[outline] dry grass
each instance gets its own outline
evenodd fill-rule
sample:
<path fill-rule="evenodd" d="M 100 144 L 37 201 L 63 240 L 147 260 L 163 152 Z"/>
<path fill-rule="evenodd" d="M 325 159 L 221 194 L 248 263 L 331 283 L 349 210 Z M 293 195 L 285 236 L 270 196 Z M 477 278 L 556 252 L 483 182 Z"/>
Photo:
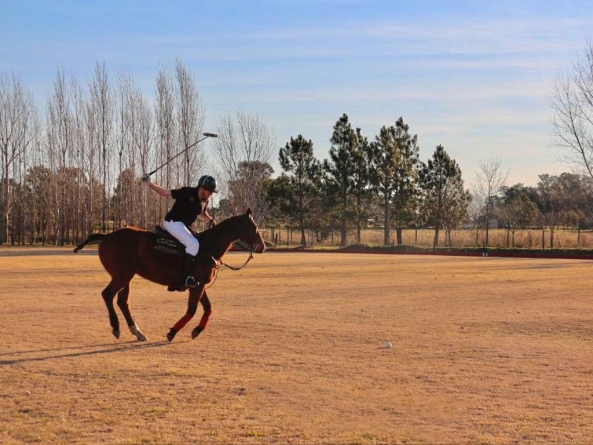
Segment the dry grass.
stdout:
<path fill-rule="evenodd" d="M 590 299 L 593 281 L 588 261 L 318 253 L 268 253 L 256 257 L 243 272 L 223 271 L 210 293 L 215 314 L 207 330 L 193 342 L 189 336 L 198 316 L 168 344 L 164 335 L 185 311 L 185 295 L 168 293 L 165 289 L 138 278 L 132 284 L 132 311 L 149 341 L 141 344 L 125 329 L 120 340 L 113 339 L 100 292 L 108 280 L 96 256 L 56 251 L 51 255 L 18 256 L 19 249 L 1 249 L 0 254 L 1 287 L 0 360 L 0 443 L 96 444 L 231 443 L 358 444 L 397 443 L 487 444 L 531 443 L 560 444 L 593 442 L 593 310 Z M 228 254 L 230 264 L 242 264 L 245 255 Z"/>

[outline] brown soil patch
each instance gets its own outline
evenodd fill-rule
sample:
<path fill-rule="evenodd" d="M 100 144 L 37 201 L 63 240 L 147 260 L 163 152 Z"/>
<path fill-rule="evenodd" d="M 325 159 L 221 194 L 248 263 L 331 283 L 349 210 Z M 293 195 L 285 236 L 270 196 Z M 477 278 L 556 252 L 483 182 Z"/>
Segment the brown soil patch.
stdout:
<path fill-rule="evenodd" d="M 34 251 L 36 255 L 18 255 L 18 248 L 0 251 L 0 443 L 33 443 L 72 444 L 254 443 L 335 444 L 421 443 L 433 444 L 586 443 L 593 442 L 593 319 L 591 262 L 580 260 L 451 257 L 406 255 L 271 253 L 257 256 L 242 272 L 223 270 L 209 293 L 215 313 L 207 330 L 194 341 L 189 336 L 202 311 L 169 344 L 164 336 L 185 311 L 186 294 L 168 293 L 164 288 L 135 277 L 131 285 L 132 314 L 150 341 L 141 344 L 122 326 L 122 339 L 113 338 L 100 292 L 109 280 L 93 250 L 75 255 L 66 250 Z M 243 264 L 246 254 L 232 253 L 225 258 L 230 264 Z"/>

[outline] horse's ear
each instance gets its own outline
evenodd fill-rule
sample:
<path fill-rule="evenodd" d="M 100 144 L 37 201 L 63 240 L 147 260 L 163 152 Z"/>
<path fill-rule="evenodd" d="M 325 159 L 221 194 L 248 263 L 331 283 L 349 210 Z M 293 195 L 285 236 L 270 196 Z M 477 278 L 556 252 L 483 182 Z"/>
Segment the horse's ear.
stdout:
<path fill-rule="evenodd" d="M 251 216 L 252 214 L 253 213 L 251 208 L 248 208 L 246 212 L 246 216 Z"/>

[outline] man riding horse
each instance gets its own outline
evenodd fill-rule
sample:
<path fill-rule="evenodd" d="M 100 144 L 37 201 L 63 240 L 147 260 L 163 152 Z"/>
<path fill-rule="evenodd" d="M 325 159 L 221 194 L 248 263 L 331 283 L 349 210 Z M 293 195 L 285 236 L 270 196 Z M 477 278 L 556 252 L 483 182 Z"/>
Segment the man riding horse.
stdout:
<path fill-rule="evenodd" d="M 157 284 L 175 287 L 179 286 L 179 270 L 183 267 L 184 257 L 180 257 L 169 251 L 164 251 L 157 248 L 159 235 L 137 227 L 124 227 L 109 233 L 92 233 L 74 249 L 74 254 L 89 244 L 99 244 L 98 255 L 103 266 L 112 278 L 101 294 L 108 310 L 113 336 L 120 338 L 120 325 L 114 306 L 114 299 L 117 294 L 117 304 L 125 318 L 131 332 L 140 341 L 147 341 L 146 337 L 139 328 L 132 316 L 129 303 L 130 283 L 134 276 L 138 275 Z M 218 269 L 223 263 L 222 258 L 236 241 L 241 240 L 251 253 L 264 253 L 265 243 L 253 218 L 253 212 L 249 207 L 244 214 L 233 216 L 196 235 L 201 245 L 199 250 L 201 258 L 196 260 L 192 275 L 198 285 L 189 289 L 188 303 L 186 313 L 171 329 L 167 335 L 167 340 L 172 341 L 175 336 L 194 316 L 199 304 L 203 305 L 204 312 L 199 324 L 192 332 L 192 338 L 196 338 L 205 328 L 212 313 L 212 308 L 205 286 L 216 279 Z"/>
<path fill-rule="evenodd" d="M 195 288 L 198 284 L 192 273 L 194 262 L 199 251 L 200 245 L 198 240 L 189 228 L 198 217 L 213 224 L 213 217 L 208 213 L 207 208 L 211 195 L 217 192 L 217 184 L 214 177 L 207 175 L 200 177 L 197 187 L 182 187 L 178 189 L 167 189 L 151 181 L 150 174 L 143 174 L 142 182 L 159 195 L 165 197 L 171 197 L 176 201 L 164 218 L 163 227 L 185 246 L 185 254 L 182 280 L 179 286 L 169 286 L 168 291 L 183 291 L 189 288 Z"/>

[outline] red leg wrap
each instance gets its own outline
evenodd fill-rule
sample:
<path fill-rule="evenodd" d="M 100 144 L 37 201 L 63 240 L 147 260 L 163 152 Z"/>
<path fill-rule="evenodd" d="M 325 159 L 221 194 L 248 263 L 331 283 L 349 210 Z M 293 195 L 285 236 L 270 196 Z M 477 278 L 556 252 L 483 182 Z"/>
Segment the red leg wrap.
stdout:
<path fill-rule="evenodd" d="M 179 332 L 191 319 L 193 316 L 189 314 L 185 314 L 175 325 L 173 328 L 176 331 L 174 332 Z"/>
<path fill-rule="evenodd" d="M 203 329 L 205 329 L 210 319 L 212 312 L 210 309 L 209 311 L 205 311 L 202 317 L 198 326 Z"/>

